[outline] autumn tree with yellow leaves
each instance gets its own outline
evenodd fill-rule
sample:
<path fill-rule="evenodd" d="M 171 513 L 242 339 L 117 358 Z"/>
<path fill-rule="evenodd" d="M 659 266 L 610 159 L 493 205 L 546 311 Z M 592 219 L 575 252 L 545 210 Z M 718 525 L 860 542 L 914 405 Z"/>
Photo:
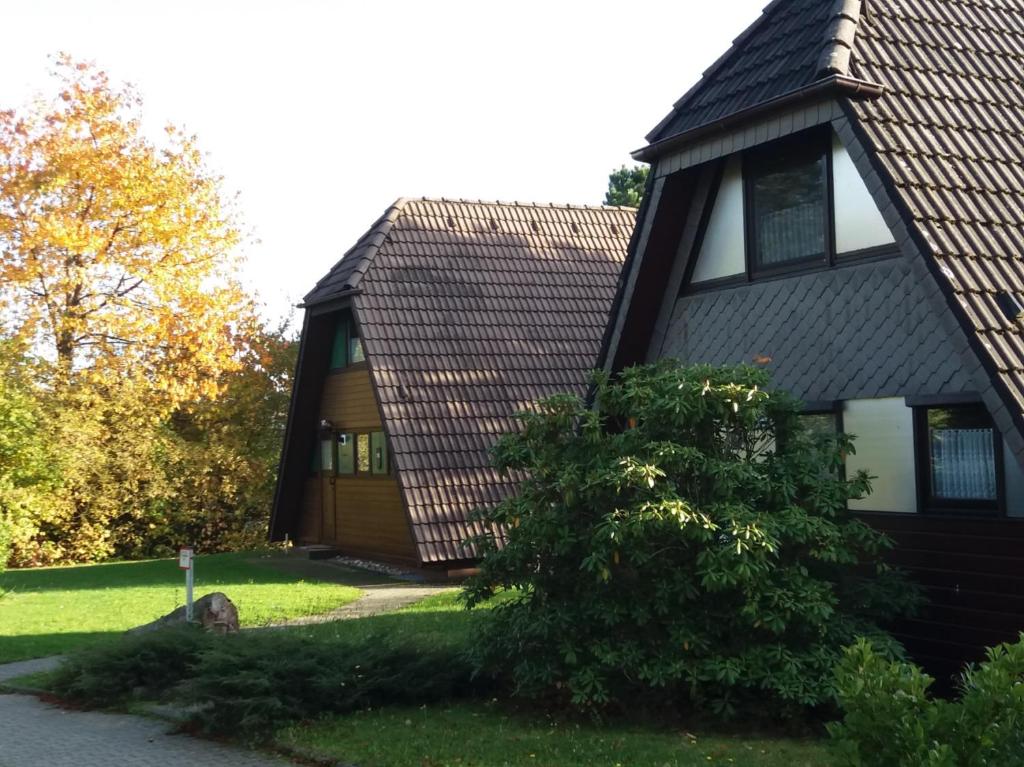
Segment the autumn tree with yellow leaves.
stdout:
<path fill-rule="evenodd" d="M 208 169 L 193 137 L 170 125 L 165 130 L 165 141 L 158 147 L 142 133 L 139 96 L 128 86 L 112 87 L 106 73 L 63 55 L 56 60 L 57 98 L 38 101 L 26 110 L 0 112 L 0 300 L 9 329 L 49 349 L 65 378 L 87 371 L 91 378 L 144 378 L 169 406 L 197 394 L 206 394 L 222 369 L 231 366 L 236 350 L 231 325 L 247 307 L 235 280 L 236 248 L 241 237 L 229 202 L 222 193 L 220 178 Z"/>
<path fill-rule="evenodd" d="M 13 503 L 0 482 L 0 538 L 12 539 L 14 564 L 153 554 L 205 535 L 207 548 L 221 546 L 242 527 L 252 541 L 269 504 L 270 468 L 276 460 L 276 433 L 286 402 L 287 338 L 263 328 L 237 280 L 241 228 L 220 177 L 211 171 L 193 136 L 169 124 L 158 143 L 143 130 L 140 96 L 128 85 L 115 86 L 99 68 L 62 54 L 54 60 L 55 95 L 0 114 L 0 338 L 30 352 L 39 374 L 31 413 L 50 446 L 46 461 L 51 475 L 33 496 L 34 506 Z M 215 508 L 223 523 L 209 527 L 203 515 Z M 246 496 L 238 488 L 260 488 Z"/>

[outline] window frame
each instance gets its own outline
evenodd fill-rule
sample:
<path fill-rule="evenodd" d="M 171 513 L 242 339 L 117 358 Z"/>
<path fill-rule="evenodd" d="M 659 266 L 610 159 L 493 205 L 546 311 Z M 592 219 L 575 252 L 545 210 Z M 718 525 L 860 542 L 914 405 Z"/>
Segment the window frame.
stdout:
<path fill-rule="evenodd" d="M 924 398 L 907 402 L 913 410 L 913 435 L 918 512 L 924 515 L 965 515 L 973 517 L 1007 517 L 1007 507 L 1003 442 L 1002 435 L 981 399 L 947 398 Z M 947 410 L 979 406 L 986 416 L 993 435 L 993 455 L 995 466 L 996 499 L 992 501 L 981 499 L 944 499 L 934 497 L 932 487 L 930 442 L 928 432 L 928 410 Z"/>
<path fill-rule="evenodd" d="M 358 325 L 351 311 L 344 311 L 338 314 L 331 337 L 331 345 L 329 350 L 328 369 L 328 374 L 334 374 L 348 370 L 363 368 L 367 367 L 365 347 Z M 358 340 L 361 352 L 361 359 L 353 361 L 353 339 Z M 341 351 L 341 364 L 335 365 L 335 351 L 338 347 Z M 339 336 L 341 338 L 339 347 Z"/>
<path fill-rule="evenodd" d="M 334 478 L 353 479 L 386 479 L 393 476 L 393 458 L 387 433 L 383 429 L 367 430 L 336 428 L 331 433 L 332 452 L 331 456 L 332 464 L 331 469 L 324 469 L 322 465 L 323 444 L 326 440 L 321 430 L 317 443 L 321 464 L 317 473 Z M 352 471 L 341 471 L 341 460 L 339 448 L 339 438 L 343 435 L 351 436 L 352 452 Z M 379 444 L 383 447 L 386 472 L 375 471 L 373 458 L 374 434 L 380 434 Z M 360 470 L 359 466 L 358 445 L 360 436 L 367 439 L 369 454 L 369 470 Z"/>
<path fill-rule="evenodd" d="M 818 126 L 746 151 L 742 154 L 744 241 L 746 276 L 748 281 L 784 274 L 834 266 L 836 262 L 835 232 L 834 189 L 831 137 L 825 127 Z M 754 186 L 756 172 L 781 152 L 788 152 L 797 159 L 807 159 L 813 157 L 824 159 L 825 167 L 823 216 L 824 250 L 821 254 L 795 259 L 778 264 L 765 266 L 759 263 Z"/>
<path fill-rule="evenodd" d="M 693 283 L 692 278 L 710 221 L 713 207 L 717 202 L 723 177 L 725 157 L 714 179 L 712 189 L 700 215 L 695 236 L 689 248 L 689 258 L 677 293 L 681 296 L 730 288 L 755 282 L 782 278 L 865 262 L 892 258 L 900 254 L 899 246 L 895 242 L 842 253 L 836 251 L 836 216 L 832 137 L 833 125 L 824 123 L 776 140 L 740 151 L 743 182 L 742 224 L 744 233 L 744 270 L 739 273 Z M 754 220 L 753 183 L 751 169 L 761 157 L 777 154 L 787 143 L 815 147 L 824 153 L 826 165 L 825 205 L 826 253 L 823 257 L 806 258 L 768 267 L 758 267 L 756 256 L 756 228 Z"/>

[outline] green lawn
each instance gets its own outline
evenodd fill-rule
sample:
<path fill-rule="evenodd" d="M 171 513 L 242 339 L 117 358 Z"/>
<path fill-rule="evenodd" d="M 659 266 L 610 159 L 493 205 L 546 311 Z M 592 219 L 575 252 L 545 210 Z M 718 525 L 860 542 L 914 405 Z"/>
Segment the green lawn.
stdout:
<path fill-rule="evenodd" d="M 0 613 L 0 663 L 61 653 L 97 642 L 164 615 L 184 603 L 184 576 L 175 559 L 80 566 L 10 570 L 0 575 Z M 258 554 L 242 553 L 199 556 L 196 561 L 195 598 L 212 591 L 223 591 L 236 603 L 243 628 L 293 617 L 324 612 L 356 599 L 360 592 L 351 586 L 304 580 L 300 576 L 273 568 Z"/>
<path fill-rule="evenodd" d="M 336 760 L 365 767 L 585 767 L 686 767 L 711 764 L 774 767 L 825 767 L 831 763 L 825 741 L 756 737 L 713 736 L 632 726 L 573 724 L 517 714 L 493 703 L 456 703 L 416 708 L 396 707 L 361 712 L 283 728 L 275 738 L 279 745 L 319 760 Z M 457 593 L 445 593 L 394 614 L 296 629 L 312 636 L 340 637 L 356 641 L 373 641 L 374 636 L 413 637 L 423 646 L 460 646 L 471 641 L 483 612 L 469 613 L 459 606 Z"/>
<path fill-rule="evenodd" d="M 831 762 L 824 742 L 756 737 L 717 737 L 685 732 L 610 725 L 602 726 L 566 723 L 511 714 L 493 703 L 476 705 L 464 704 L 414 708 L 390 708 L 363 712 L 286 729 L 278 735 L 279 744 L 318 759 L 334 759 L 367 767 L 620 767 L 691 767 L 708 764 L 767 767 L 823 767 Z"/>

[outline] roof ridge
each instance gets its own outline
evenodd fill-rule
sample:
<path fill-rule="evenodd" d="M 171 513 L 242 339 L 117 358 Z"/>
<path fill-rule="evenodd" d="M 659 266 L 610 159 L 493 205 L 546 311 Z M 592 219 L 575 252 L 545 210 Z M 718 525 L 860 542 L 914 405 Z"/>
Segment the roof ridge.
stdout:
<path fill-rule="evenodd" d="M 424 196 L 417 198 L 400 198 L 404 202 L 423 202 L 449 204 L 463 204 L 493 206 L 514 207 L 531 209 L 542 208 L 550 208 L 572 210 L 620 210 L 634 212 L 638 209 L 629 206 L 607 205 L 596 205 L 572 203 L 540 202 L 529 202 L 457 198 L 435 197 Z"/>
<path fill-rule="evenodd" d="M 817 65 L 817 77 L 825 77 L 831 75 L 848 75 L 849 65 L 862 8 L 862 0 L 834 0 L 831 18 L 827 28 L 824 44 Z"/>

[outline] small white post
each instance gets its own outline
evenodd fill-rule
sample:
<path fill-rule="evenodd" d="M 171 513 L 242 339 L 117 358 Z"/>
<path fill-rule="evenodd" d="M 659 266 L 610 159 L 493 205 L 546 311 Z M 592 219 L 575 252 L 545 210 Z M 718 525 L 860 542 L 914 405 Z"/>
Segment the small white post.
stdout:
<path fill-rule="evenodd" d="M 186 621 L 191 623 L 194 617 L 193 612 L 194 555 L 192 547 L 182 547 L 179 552 L 179 568 L 185 569 L 186 587 Z"/>

